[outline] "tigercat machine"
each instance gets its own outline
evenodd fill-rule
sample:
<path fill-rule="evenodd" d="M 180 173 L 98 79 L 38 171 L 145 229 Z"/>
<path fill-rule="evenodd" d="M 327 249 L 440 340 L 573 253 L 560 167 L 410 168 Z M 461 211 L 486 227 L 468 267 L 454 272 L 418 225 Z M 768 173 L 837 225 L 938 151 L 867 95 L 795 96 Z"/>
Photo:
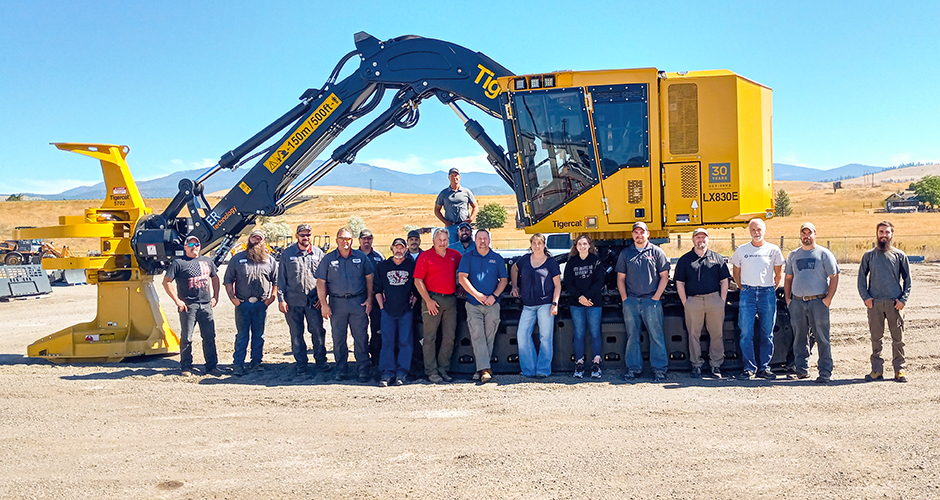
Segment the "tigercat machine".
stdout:
<path fill-rule="evenodd" d="M 420 103 L 433 98 L 453 109 L 471 137 L 482 147 L 498 175 L 515 191 L 520 222 L 528 233 L 547 232 L 592 233 L 608 270 L 624 245 L 632 244 L 630 235 L 634 221 L 647 222 L 654 238 L 667 238 L 670 232 L 686 232 L 695 227 L 744 226 L 751 217 L 772 217 L 771 89 L 728 71 L 668 73 L 652 68 L 517 75 L 485 55 L 451 43 L 412 35 L 382 41 L 361 31 L 354 36 L 356 49 L 342 57 L 322 87 L 306 89 L 299 104 L 239 146 L 221 156 L 219 162 L 196 180 L 182 179 L 178 193 L 161 214 L 146 210 L 127 172 L 123 182 L 109 181 L 103 209 L 87 211 L 84 220 L 63 222 L 65 229 L 75 224 L 102 238 L 102 259 L 81 261 L 100 288 L 113 285 L 150 306 L 99 299 L 99 319 L 94 327 L 82 325 L 72 328 L 79 333 L 93 329 L 98 340 L 92 345 L 73 333 L 70 342 L 41 341 L 30 348 L 30 356 L 79 359 L 78 351 L 106 360 L 176 348 L 149 281 L 182 254 L 182 243 L 189 234 L 195 235 L 219 265 L 242 233 L 250 230 L 258 216 L 278 216 L 298 203 L 299 195 L 338 165 L 353 162 L 358 152 L 373 139 L 395 128 L 410 128 L 418 124 Z M 232 170 L 253 161 L 242 179 L 213 207 L 203 196 L 203 182 L 224 168 Z M 111 354 L 102 344 L 102 334 L 114 341 L 140 314 L 147 324 L 139 329 L 147 344 Z M 507 148 L 496 145 L 480 124 L 464 113 L 459 104 L 467 102 L 503 123 Z M 306 170 L 351 123 L 375 111 L 377 115 L 301 179 Z M 105 164 L 122 164 L 126 149 L 116 146 L 71 145 L 76 151 L 101 158 L 111 151 Z M 605 304 L 605 331 L 624 331 L 614 288 Z M 519 311 L 506 299 L 500 334 L 511 335 Z M 114 189 L 127 189 L 135 198 L 115 207 Z M 33 230 L 21 234 L 64 237 L 61 231 Z M 681 318 L 681 304 L 666 311 L 672 319 Z M 457 352 L 455 366 L 473 365 Z M 512 364 L 500 360 L 495 369 L 512 371 Z M 689 364 L 681 355 L 671 356 L 671 364 Z M 357 65 L 348 77 L 338 79 L 343 68 Z M 604 358 L 615 361 L 623 354 L 613 349 Z M 116 212 L 118 218 L 103 221 L 102 216 Z M 788 322 L 784 314 L 779 314 L 778 326 Z M 555 356 L 567 365 L 566 352 Z M 120 318 L 112 328 L 111 313 Z"/>
<path fill-rule="evenodd" d="M 61 144 L 54 144 L 61 150 L 83 154 L 100 160 L 107 194 L 101 207 L 86 209 L 84 215 L 60 217 L 59 226 L 16 229 L 13 234 L 18 238 L 99 238 L 101 255 L 86 257 L 65 256 L 42 259 L 43 269 L 86 269 L 86 281 L 97 286 L 97 317 L 92 321 L 75 325 L 40 339 L 28 346 L 28 356 L 46 358 L 54 362 L 115 362 L 131 356 L 179 353 L 179 337 L 170 329 L 153 283 L 153 276 L 142 272 L 131 252 L 131 235 L 136 222 L 152 210 L 146 207 L 125 161 L 129 148 L 124 146 L 97 144 Z"/>

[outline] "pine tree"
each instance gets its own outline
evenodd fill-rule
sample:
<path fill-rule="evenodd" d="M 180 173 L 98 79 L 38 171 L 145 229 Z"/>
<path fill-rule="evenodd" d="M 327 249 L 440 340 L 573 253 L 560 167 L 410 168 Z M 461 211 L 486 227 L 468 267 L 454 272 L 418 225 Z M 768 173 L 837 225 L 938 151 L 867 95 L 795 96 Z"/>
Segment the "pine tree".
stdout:
<path fill-rule="evenodd" d="M 785 190 L 781 189 L 776 192 L 774 204 L 775 204 L 775 213 L 777 217 L 786 217 L 792 215 L 792 209 L 789 196 Z"/>

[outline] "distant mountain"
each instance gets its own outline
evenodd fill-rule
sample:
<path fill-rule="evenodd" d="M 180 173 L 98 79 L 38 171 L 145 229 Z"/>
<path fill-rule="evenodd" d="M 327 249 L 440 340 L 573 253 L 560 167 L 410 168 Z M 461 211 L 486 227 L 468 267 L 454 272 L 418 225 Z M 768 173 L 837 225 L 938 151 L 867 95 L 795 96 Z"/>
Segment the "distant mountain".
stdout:
<path fill-rule="evenodd" d="M 317 183 L 322 186 L 342 186 L 362 188 L 399 193 L 424 194 L 436 194 L 448 184 L 447 173 L 443 171 L 426 174 L 411 174 L 360 163 L 348 165 L 339 165 Z M 822 170 L 779 163 L 774 163 L 774 180 L 824 182 L 854 178 L 870 173 L 876 173 L 887 170 L 881 167 L 852 164 L 829 170 Z M 195 179 L 202 175 L 206 170 L 190 170 L 177 172 L 157 179 L 136 182 L 144 198 L 171 198 L 177 194 L 179 181 L 184 178 Z M 465 172 L 460 182 L 478 195 L 505 195 L 514 193 L 497 174 L 493 173 Z M 51 195 L 24 193 L 28 197 L 40 199 L 102 199 L 104 195 L 104 182 L 90 186 L 82 186 Z M 247 170 L 241 169 L 235 172 L 221 171 L 206 181 L 205 192 L 227 191 L 236 186 Z"/>
<path fill-rule="evenodd" d="M 822 170 L 779 163 L 774 163 L 774 180 L 792 181 L 829 182 L 833 181 L 860 177 L 866 174 L 878 173 L 887 169 L 882 167 L 870 166 L 859 164 L 848 164 L 837 168 L 826 170 Z"/>
<path fill-rule="evenodd" d="M 363 188 L 400 193 L 423 194 L 436 194 L 448 184 L 447 173 L 442 171 L 426 174 L 410 174 L 360 163 L 355 163 L 350 165 L 338 165 L 316 184 L 324 186 L 341 186 Z M 206 170 L 190 170 L 177 172 L 157 179 L 136 182 L 144 198 L 171 198 L 177 194 L 179 181 L 184 178 L 195 179 L 202 175 Z M 480 195 L 503 195 L 514 193 L 497 174 L 467 172 L 461 175 L 461 184 Z M 102 199 L 105 195 L 104 182 L 90 186 L 81 186 L 53 195 L 27 195 L 44 199 Z M 206 193 L 229 190 L 236 186 L 247 170 L 241 169 L 235 172 L 224 170 L 209 178 L 204 184 Z"/>

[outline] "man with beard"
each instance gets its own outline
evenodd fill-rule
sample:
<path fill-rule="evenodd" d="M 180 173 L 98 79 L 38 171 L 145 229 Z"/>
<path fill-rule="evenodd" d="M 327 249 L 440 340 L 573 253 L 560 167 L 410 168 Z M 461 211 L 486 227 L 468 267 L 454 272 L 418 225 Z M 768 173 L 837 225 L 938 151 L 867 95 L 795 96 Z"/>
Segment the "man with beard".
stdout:
<path fill-rule="evenodd" d="M 649 241 L 650 232 L 645 222 L 639 221 L 633 224 L 632 238 L 634 244 L 623 249 L 619 255 L 615 268 L 617 275 L 617 285 L 621 300 L 627 338 L 627 344 L 625 350 L 625 362 L 627 370 L 623 379 L 632 382 L 643 371 L 643 359 L 641 355 L 641 326 L 645 324 L 650 344 L 650 360 L 655 382 L 665 382 L 668 365 L 668 357 L 665 344 L 664 321 L 661 299 L 669 279 L 670 262 L 661 248 Z"/>
<path fill-rule="evenodd" d="M 458 226 L 458 241 L 449 245 L 449 248 L 456 250 L 463 256 L 475 248 L 472 228 L 470 224 L 466 222 L 461 222 Z"/>
<path fill-rule="evenodd" d="M 380 310 L 382 329 L 385 333 L 382 343 L 380 367 L 381 371 L 380 387 L 386 387 L 390 384 L 403 385 L 408 374 L 412 358 L 413 345 L 412 328 L 414 292 L 414 271 L 415 263 L 407 254 L 406 241 L 401 238 L 396 238 L 391 247 L 393 255 L 386 260 L 378 264 L 374 281 L 375 296 Z"/>
<path fill-rule="evenodd" d="M 250 234 L 246 250 L 235 254 L 229 262 L 223 280 L 227 295 L 235 307 L 235 320 L 236 332 L 233 362 L 233 375 L 238 376 L 244 375 L 244 367 L 250 336 L 251 354 L 250 370 L 260 370 L 263 355 L 264 333 L 267 308 L 277 298 L 277 262 L 269 253 L 265 241 L 264 233 L 258 229 Z"/>
<path fill-rule="evenodd" d="M 877 246 L 863 254 L 858 274 L 858 291 L 868 310 L 868 318 L 872 344 L 872 353 L 871 358 L 872 372 L 865 377 L 866 381 L 883 380 L 882 340 L 886 320 L 892 339 L 892 348 L 894 377 L 897 382 L 906 382 L 903 334 L 904 321 L 902 311 L 908 300 L 911 289 L 911 278 L 908 258 L 906 254 L 893 246 L 894 225 L 888 221 L 882 221 L 876 226 Z"/>
<path fill-rule="evenodd" d="M 180 316 L 181 329 L 180 342 L 180 376 L 191 377 L 193 360 L 192 351 L 193 335 L 197 322 L 201 333 L 206 375 L 221 376 L 222 372 L 218 369 L 218 358 L 215 340 L 215 325 L 212 309 L 217 305 L 220 288 L 220 281 L 217 275 L 217 268 L 211 259 L 199 255 L 201 241 L 195 236 L 191 235 L 186 238 L 184 244 L 185 257 L 174 260 L 167 269 L 163 284 L 165 291 L 177 306 Z M 176 280 L 176 290 L 169 284 Z"/>
<path fill-rule="evenodd" d="M 794 373 L 787 377 L 791 379 L 804 379 L 808 377 L 809 339 L 809 328 L 812 327 L 818 348 L 818 378 L 814 381 L 821 384 L 829 383 L 833 368 L 830 339 L 830 307 L 838 285 L 839 267 L 833 254 L 829 249 L 816 245 L 816 229 L 813 223 L 807 222 L 801 225 L 800 233 L 801 247 L 789 253 L 785 267 L 784 295 L 790 314 L 790 320 L 794 335 L 793 345 L 794 361 Z"/>
<path fill-rule="evenodd" d="M 379 369 L 380 357 L 382 348 L 381 327 L 381 310 L 374 297 L 369 319 L 371 335 L 369 342 L 369 355 L 372 369 L 377 371 Z M 374 236 L 370 229 L 362 229 L 359 235 L 359 250 L 373 260 L 373 265 L 377 266 L 385 260 L 384 256 L 379 252 L 373 248 L 373 244 Z"/>
<path fill-rule="evenodd" d="M 696 378 L 701 377 L 701 369 L 704 363 L 701 350 L 701 333 L 704 324 L 709 334 L 709 362 L 711 375 L 716 378 L 722 378 L 720 367 L 724 360 L 723 331 L 726 299 L 731 275 L 723 257 L 708 248 L 709 242 L 708 231 L 704 228 L 694 229 L 692 237 L 693 248 L 679 259 L 675 271 L 675 281 L 678 294 L 684 306 L 686 326 L 689 333 L 689 351 L 692 368 L 691 377 Z"/>
<path fill-rule="evenodd" d="M 346 378 L 348 362 L 347 331 L 351 332 L 354 343 L 354 352 L 359 383 L 368 382 L 370 368 L 367 327 L 373 300 L 373 276 L 375 268 L 372 259 L 361 252 L 352 248 L 353 233 L 349 228 L 341 228 L 336 235 L 337 249 L 327 254 L 316 271 L 317 289 L 323 316 L 331 321 L 334 358 L 337 366 L 335 377 L 338 382 Z"/>
<path fill-rule="evenodd" d="M 292 354 L 295 362 L 294 368 L 297 378 L 308 374 L 307 345 L 304 338 L 304 321 L 307 321 L 307 330 L 311 335 L 314 358 L 317 368 L 323 372 L 329 372 L 332 368 L 328 365 L 325 344 L 325 332 L 320 302 L 317 295 L 315 274 L 325 254 L 321 249 L 311 244 L 311 225 L 304 223 L 297 225 L 296 235 L 297 245 L 291 245 L 282 252 L 277 275 L 277 296 L 279 303 L 279 310 L 284 314 L 290 333 Z"/>

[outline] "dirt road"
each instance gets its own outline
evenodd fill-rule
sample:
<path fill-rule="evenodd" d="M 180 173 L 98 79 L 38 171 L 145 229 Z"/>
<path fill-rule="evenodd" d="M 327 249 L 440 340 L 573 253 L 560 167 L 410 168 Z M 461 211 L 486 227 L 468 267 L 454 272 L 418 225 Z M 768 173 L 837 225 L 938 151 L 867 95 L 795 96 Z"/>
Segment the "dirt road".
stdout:
<path fill-rule="evenodd" d="M 493 384 L 478 386 L 463 378 L 450 385 L 415 384 L 388 388 L 327 382 L 319 377 L 297 381 L 288 377 L 289 341 L 283 316 L 270 308 L 264 372 L 243 376 L 178 378 L 178 357 L 108 365 L 55 365 L 25 357 L 26 345 L 51 332 L 94 317 L 94 287 L 56 288 L 51 297 L 0 303 L 0 498 L 596 498 L 940 498 L 940 335 L 936 326 L 940 304 L 940 265 L 913 265 L 914 287 L 905 318 L 910 383 L 864 382 L 870 348 L 863 306 L 855 290 L 857 266 L 846 265 L 833 309 L 834 383 L 821 387 L 809 381 L 693 380 L 685 373 L 671 373 L 666 384 L 620 382 L 621 367 L 606 366 L 602 381 L 574 381 L 566 372 L 536 383 L 517 376 L 497 375 Z M 225 302 L 216 309 L 222 363 L 231 363 L 234 333 L 231 304 Z M 170 312 L 171 325 L 178 328 L 178 317 Z"/>

